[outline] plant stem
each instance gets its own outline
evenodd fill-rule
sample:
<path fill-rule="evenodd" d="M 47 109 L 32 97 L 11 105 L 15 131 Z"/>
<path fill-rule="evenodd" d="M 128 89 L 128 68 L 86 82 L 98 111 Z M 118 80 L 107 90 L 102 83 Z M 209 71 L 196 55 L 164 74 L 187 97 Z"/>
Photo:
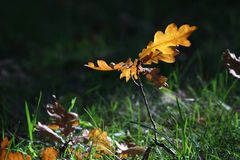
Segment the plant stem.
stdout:
<path fill-rule="evenodd" d="M 154 130 L 154 144 L 157 146 L 161 147 L 167 152 L 174 156 L 176 155 L 163 143 L 160 143 L 158 142 L 156 124 L 152 116 L 149 105 L 144 89 L 143 84 L 142 84 L 139 72 L 139 66 L 141 65 L 141 61 L 138 61 L 137 68 L 137 78 L 138 76 L 137 83 L 133 77 L 132 76 L 133 81 L 135 84 L 135 85 L 139 87 L 143 98 L 144 100 L 145 105 L 148 113 L 148 117 L 149 117 L 152 124 L 152 130 Z M 152 143 L 147 149 L 144 154 L 143 159 L 143 160 L 147 160 L 152 149 Z"/>
<path fill-rule="evenodd" d="M 141 91 L 142 96 L 144 100 L 145 105 L 148 113 L 148 115 L 152 124 L 153 129 L 156 130 L 157 130 L 156 128 L 156 124 L 154 120 L 153 119 L 150 109 L 146 95 L 140 78 L 138 75 L 138 81 L 139 87 Z M 154 141 L 156 145 L 158 143 L 157 134 L 158 133 L 154 132 Z"/>
<path fill-rule="evenodd" d="M 147 109 L 148 115 L 152 124 L 152 127 L 154 131 L 154 141 L 155 145 L 156 145 L 163 148 L 166 151 L 172 155 L 175 156 L 175 154 L 163 143 L 159 143 L 157 137 L 158 132 L 157 134 L 156 124 L 152 116 L 149 105 L 146 95 L 144 90 L 143 85 L 141 81 L 140 76 L 138 76 L 138 85 L 136 85 L 140 88 L 142 96 L 144 100 L 145 105 Z M 147 150 L 146 150 L 144 155 L 143 160 L 147 160 L 150 152 L 151 152 L 151 150 L 152 146 L 149 146 Z"/>

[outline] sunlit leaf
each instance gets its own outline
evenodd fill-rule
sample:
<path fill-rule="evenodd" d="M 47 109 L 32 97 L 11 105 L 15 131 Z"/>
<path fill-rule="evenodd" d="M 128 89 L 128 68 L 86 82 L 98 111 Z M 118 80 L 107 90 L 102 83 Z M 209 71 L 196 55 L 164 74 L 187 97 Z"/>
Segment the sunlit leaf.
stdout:
<path fill-rule="evenodd" d="M 90 62 L 86 65 L 84 66 L 86 66 L 93 69 L 103 71 L 108 71 L 117 70 L 121 68 L 124 64 L 125 63 L 121 62 L 117 64 L 112 63 L 109 65 L 103 60 L 97 60 L 97 67 L 94 63 Z"/>
<path fill-rule="evenodd" d="M 129 80 L 132 76 L 135 80 L 136 79 L 138 78 L 137 71 L 138 73 L 137 64 L 137 59 L 133 60 L 135 61 L 133 63 L 131 59 L 128 59 L 126 63 L 120 68 L 121 72 L 122 72 L 120 76 L 120 79 L 125 77 L 127 82 L 128 80 L 129 82 Z"/>
<path fill-rule="evenodd" d="M 175 62 L 175 56 L 180 52 L 176 49 L 179 45 L 187 47 L 191 45 L 190 41 L 188 39 L 192 32 L 196 30 L 196 26 L 190 26 L 187 24 L 183 25 L 179 28 L 177 28 L 176 24 L 172 23 L 172 24 L 168 25 L 164 33 L 160 31 L 156 32 L 154 38 L 153 42 L 149 43 L 146 48 L 143 49 L 141 53 L 139 53 L 138 58 L 133 61 L 129 58 L 126 62 L 122 62 L 115 64 L 114 63 L 108 64 L 103 60 L 98 60 L 96 65 L 90 61 L 86 66 L 95 70 L 106 71 L 111 71 L 116 70 L 121 71 L 120 78 L 126 78 L 127 83 L 131 77 L 135 81 L 142 72 L 145 72 L 144 65 L 149 65 L 153 63 L 158 63 L 159 61 L 163 61 L 169 63 Z M 158 86 L 167 86 L 166 80 L 167 82 L 167 77 L 154 75 L 152 73 L 147 74 L 147 79 L 153 82 Z"/>
<path fill-rule="evenodd" d="M 146 48 L 142 50 L 142 51 L 139 55 L 139 59 L 145 64 L 158 63 L 158 61 L 163 61 L 168 63 L 172 63 L 176 61 L 175 60 L 174 56 L 178 54 L 178 52 L 175 48 L 179 45 L 187 47 L 189 47 L 191 44 L 188 38 L 195 29 L 196 31 L 196 26 L 190 26 L 186 24 L 181 26 L 178 30 L 177 25 L 173 23 L 169 25 L 168 25 L 166 29 L 165 28 L 165 33 L 158 31 L 156 32 L 154 37 L 154 41 L 149 43 Z"/>
<path fill-rule="evenodd" d="M 91 62 L 84 66 L 86 66 L 93 69 L 103 71 L 110 71 L 117 70 L 123 72 L 120 75 L 120 79 L 124 78 L 125 76 L 126 80 L 126 81 L 130 81 L 129 80 L 132 76 L 135 80 L 136 79 L 138 78 L 137 73 L 138 69 L 137 68 L 137 64 L 138 60 L 136 59 L 135 58 L 134 62 L 129 58 L 125 63 L 121 62 L 117 64 L 111 63 L 109 66 L 106 62 L 102 60 L 98 60 L 97 62 L 98 66 L 96 66 Z M 140 69 L 140 66 L 139 67 Z"/>

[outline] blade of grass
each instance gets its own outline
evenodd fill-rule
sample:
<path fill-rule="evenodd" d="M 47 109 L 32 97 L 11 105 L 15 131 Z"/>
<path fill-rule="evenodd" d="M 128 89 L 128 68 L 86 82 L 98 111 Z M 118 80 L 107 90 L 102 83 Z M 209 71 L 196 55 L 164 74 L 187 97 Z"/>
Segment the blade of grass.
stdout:
<path fill-rule="evenodd" d="M 15 138 L 14 136 L 13 136 L 10 141 L 10 143 L 7 149 L 7 152 L 4 158 L 4 160 L 8 160 L 8 158 L 9 160 L 8 155 L 10 151 L 10 149 Z"/>
<path fill-rule="evenodd" d="M 92 115 L 88 110 L 84 108 L 84 110 L 89 116 L 94 124 L 95 127 L 98 128 L 98 126 Z"/>
<path fill-rule="evenodd" d="M 33 122 L 33 126 L 36 125 L 38 116 L 39 108 L 41 101 L 42 97 L 42 93 L 41 90 L 38 98 L 37 106 L 34 116 L 32 124 Z"/>
<path fill-rule="evenodd" d="M 78 97 L 74 97 L 71 101 L 71 106 L 69 107 L 68 112 L 72 112 L 70 111 L 74 108 L 77 98 Z"/>
<path fill-rule="evenodd" d="M 33 140 L 33 123 L 32 123 L 29 110 L 28 104 L 25 100 L 25 111 L 27 120 L 28 128 L 29 137 L 32 142 Z"/>
<path fill-rule="evenodd" d="M 234 86 L 235 88 L 236 83 L 237 85 L 238 79 L 237 79 L 235 80 L 234 81 L 231 85 L 226 92 L 223 97 L 223 101 L 225 101 L 228 96 L 230 92 L 233 88 Z"/>

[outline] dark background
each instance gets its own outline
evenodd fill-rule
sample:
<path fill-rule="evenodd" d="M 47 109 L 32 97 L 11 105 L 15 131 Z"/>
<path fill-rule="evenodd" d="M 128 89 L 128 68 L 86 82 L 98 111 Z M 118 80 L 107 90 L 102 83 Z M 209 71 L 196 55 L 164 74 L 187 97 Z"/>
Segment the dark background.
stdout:
<path fill-rule="evenodd" d="M 240 5 L 239 1 L 181 0 L 183 1 L 171 0 L 165 1 L 141 0 L 137 1 L 121 0 L 115 1 L 111 0 L 99 1 L 60 0 L 56 1 L 52 0 L 30 1 L 5 0 L 0 2 L 0 105 L 2 113 L 0 116 L 9 116 L 13 115 L 13 119 L 19 119 L 15 112 L 24 113 L 24 101 L 26 100 L 34 105 L 41 90 L 43 94 L 43 101 L 47 101 L 52 94 L 59 96 L 70 97 L 79 96 L 81 105 L 88 105 L 95 100 L 93 95 L 96 93 L 101 94 L 103 97 L 114 92 L 116 86 L 131 86 L 131 83 L 125 84 L 124 80 L 118 81 L 119 73 L 99 73 L 88 69 L 82 66 L 91 60 L 105 59 L 109 62 L 125 61 L 129 57 L 135 58 L 139 53 L 153 37 L 154 33 L 158 30 L 163 30 L 169 24 L 173 22 L 179 26 L 185 24 L 195 25 L 199 28 L 190 38 L 192 45 L 190 48 L 181 48 L 182 53 L 175 64 L 160 64 L 163 74 L 167 76 L 176 71 L 179 75 L 182 88 L 187 84 L 199 86 L 195 82 L 198 75 L 206 82 L 212 79 L 223 70 L 220 60 L 223 51 L 228 48 L 234 52 L 240 52 L 240 34 L 239 30 L 240 26 Z"/>

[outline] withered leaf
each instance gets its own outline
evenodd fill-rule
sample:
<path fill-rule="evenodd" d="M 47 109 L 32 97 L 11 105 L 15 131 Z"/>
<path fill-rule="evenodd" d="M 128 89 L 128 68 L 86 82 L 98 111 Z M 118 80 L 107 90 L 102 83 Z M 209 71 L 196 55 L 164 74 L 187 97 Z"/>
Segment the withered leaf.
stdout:
<path fill-rule="evenodd" d="M 136 146 L 137 147 L 133 147 L 126 149 L 128 150 L 125 150 L 120 153 L 120 157 L 125 157 L 123 158 L 130 157 L 134 157 L 138 155 L 143 155 L 146 149 L 144 147 Z"/>
<path fill-rule="evenodd" d="M 102 131 L 100 128 L 96 128 L 96 129 L 91 130 L 88 135 L 89 136 L 89 140 L 92 142 L 92 146 L 96 148 L 97 154 L 94 156 L 101 157 L 101 155 L 109 155 L 113 154 L 113 149 L 112 144 L 110 140 L 107 135 L 107 132 Z"/>
<path fill-rule="evenodd" d="M 116 140 L 115 143 L 118 149 L 117 152 L 120 158 L 125 158 L 123 159 L 130 157 L 134 157 L 138 155 L 143 155 L 145 153 L 146 149 L 145 147 L 138 146 L 134 143 L 130 142 L 121 143 L 120 145 Z"/>
<path fill-rule="evenodd" d="M 230 52 L 230 50 L 226 50 L 223 54 L 223 58 L 225 67 L 228 69 L 230 74 L 235 77 L 239 79 L 240 79 L 240 57 L 237 58 L 235 54 Z"/>
<path fill-rule="evenodd" d="M 40 134 L 46 137 L 48 137 L 52 140 L 54 141 L 58 141 L 64 143 L 64 142 L 63 138 L 56 133 L 46 125 L 44 125 L 39 122 L 38 123 L 38 124 L 36 128 L 39 132 Z"/>
<path fill-rule="evenodd" d="M 153 68 L 150 70 L 147 71 L 149 72 L 145 72 L 146 76 L 147 79 L 152 82 L 158 87 L 168 87 L 167 80 L 167 78 L 165 76 L 159 75 L 160 69 L 158 68 Z"/>
<path fill-rule="evenodd" d="M 8 147 L 10 146 L 10 142 L 6 136 L 1 142 L 0 155 L 0 160 L 31 160 L 31 157 L 28 155 L 24 156 L 26 155 L 22 155 L 24 154 L 20 152 L 13 152 L 10 150 L 8 151 L 9 148 Z"/>
<path fill-rule="evenodd" d="M 55 130 L 58 129 L 60 129 L 61 133 L 65 135 L 63 136 L 67 136 L 76 129 L 74 128 L 79 125 L 79 119 L 78 114 L 71 112 L 67 112 L 61 104 L 60 104 L 56 101 L 55 100 L 54 104 L 48 104 L 46 108 L 49 115 L 52 119 L 53 122 L 50 125 L 49 123 L 49 128 L 51 128 Z"/>
<path fill-rule="evenodd" d="M 41 160 L 57 160 L 59 154 L 58 150 L 57 150 L 53 147 L 47 147 L 49 148 L 45 148 L 41 153 Z"/>
<path fill-rule="evenodd" d="M 5 149 L 9 147 L 10 146 L 10 142 L 7 137 L 3 137 L 5 138 L 1 141 L 1 149 Z"/>
<path fill-rule="evenodd" d="M 47 125 L 50 129 L 54 130 L 54 131 L 59 129 L 59 125 L 55 124 L 51 123 L 53 124 L 49 124 Z"/>
<path fill-rule="evenodd" d="M 28 155 L 24 156 L 21 152 L 11 152 L 13 151 L 8 152 L 7 150 L 1 150 L 0 153 L 0 160 L 31 160 L 31 157 Z"/>

